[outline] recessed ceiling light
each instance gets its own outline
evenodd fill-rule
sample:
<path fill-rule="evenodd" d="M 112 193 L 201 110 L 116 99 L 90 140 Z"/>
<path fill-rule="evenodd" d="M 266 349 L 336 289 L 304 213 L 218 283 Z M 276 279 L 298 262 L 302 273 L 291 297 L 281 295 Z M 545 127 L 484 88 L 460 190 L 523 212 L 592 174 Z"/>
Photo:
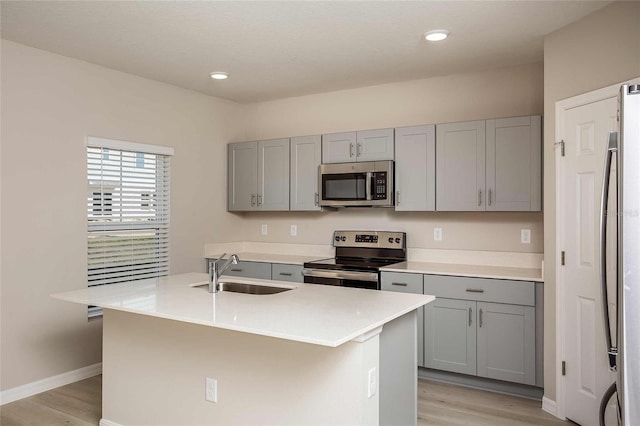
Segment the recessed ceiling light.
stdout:
<path fill-rule="evenodd" d="M 433 30 L 429 31 L 424 34 L 425 39 L 429 41 L 439 41 L 443 40 L 447 38 L 449 34 L 449 31 L 442 29 L 438 30 Z"/>
<path fill-rule="evenodd" d="M 229 75 L 225 72 L 212 72 L 211 71 L 210 76 L 212 79 L 221 80 L 227 79 Z"/>

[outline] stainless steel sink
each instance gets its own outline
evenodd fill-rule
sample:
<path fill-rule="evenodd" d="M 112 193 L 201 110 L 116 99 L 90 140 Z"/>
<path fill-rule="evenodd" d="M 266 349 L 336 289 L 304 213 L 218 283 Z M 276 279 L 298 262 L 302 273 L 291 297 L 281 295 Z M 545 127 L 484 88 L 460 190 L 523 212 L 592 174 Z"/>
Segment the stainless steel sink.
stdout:
<path fill-rule="evenodd" d="M 257 295 L 266 295 L 280 293 L 286 291 L 291 290 L 291 288 L 267 286 L 252 284 L 228 281 L 219 282 L 219 292 L 230 292 L 250 294 Z M 200 287 L 206 290 L 209 288 L 205 285 Z"/>

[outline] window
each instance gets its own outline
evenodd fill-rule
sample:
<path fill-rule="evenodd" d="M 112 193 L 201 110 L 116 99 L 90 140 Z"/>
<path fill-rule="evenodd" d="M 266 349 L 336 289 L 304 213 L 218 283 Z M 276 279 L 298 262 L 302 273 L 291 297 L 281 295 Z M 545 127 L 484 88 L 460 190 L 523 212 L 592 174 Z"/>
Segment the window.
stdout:
<path fill-rule="evenodd" d="M 169 269 L 169 198 L 170 156 L 174 151 L 169 148 L 89 137 L 87 144 L 87 170 L 88 192 L 87 200 L 88 242 L 88 265 L 87 272 L 88 286 L 97 286 L 168 275 Z M 90 316 L 101 314 L 99 308 L 90 307 Z"/>

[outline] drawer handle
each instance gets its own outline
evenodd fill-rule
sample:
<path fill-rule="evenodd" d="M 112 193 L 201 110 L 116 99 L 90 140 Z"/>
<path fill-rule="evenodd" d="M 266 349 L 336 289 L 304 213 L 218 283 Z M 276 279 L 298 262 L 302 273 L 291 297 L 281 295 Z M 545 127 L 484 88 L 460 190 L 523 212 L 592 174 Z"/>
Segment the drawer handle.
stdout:
<path fill-rule="evenodd" d="M 481 328 L 483 324 L 483 311 L 481 308 L 479 311 L 479 328 Z"/>
<path fill-rule="evenodd" d="M 244 270 L 240 268 L 232 268 L 231 271 L 234 272 L 241 272 Z"/>
<path fill-rule="evenodd" d="M 470 327 L 472 324 L 472 308 L 470 308 L 472 307 L 468 308 L 468 323 Z"/>
<path fill-rule="evenodd" d="M 471 288 L 470 290 L 469 288 L 465 290 L 467 291 L 465 292 L 478 293 L 484 293 L 484 289 L 475 289 Z"/>
<path fill-rule="evenodd" d="M 406 287 L 407 285 L 407 283 L 399 282 L 392 282 L 392 285 L 397 286 L 401 286 Z"/>
<path fill-rule="evenodd" d="M 279 275 L 286 276 L 292 276 L 292 273 L 284 272 L 280 272 Z"/>

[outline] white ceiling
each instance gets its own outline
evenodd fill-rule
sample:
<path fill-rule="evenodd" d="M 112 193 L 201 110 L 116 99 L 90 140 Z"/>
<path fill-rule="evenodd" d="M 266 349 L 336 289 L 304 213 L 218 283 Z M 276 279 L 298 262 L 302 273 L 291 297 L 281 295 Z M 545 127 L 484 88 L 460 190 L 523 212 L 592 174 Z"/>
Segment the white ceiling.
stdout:
<path fill-rule="evenodd" d="M 2 1 L 0 5 L 2 38 L 211 95 L 239 102 L 254 102 L 464 72 L 543 61 L 543 36 L 606 5 L 609 1 L 303 1 L 291 2 L 257 1 Z M 425 31 L 444 27 L 451 32 L 449 39 L 439 43 L 427 43 L 422 36 Z M 208 74 L 217 70 L 227 71 L 231 77 L 225 81 L 213 81 Z"/>

